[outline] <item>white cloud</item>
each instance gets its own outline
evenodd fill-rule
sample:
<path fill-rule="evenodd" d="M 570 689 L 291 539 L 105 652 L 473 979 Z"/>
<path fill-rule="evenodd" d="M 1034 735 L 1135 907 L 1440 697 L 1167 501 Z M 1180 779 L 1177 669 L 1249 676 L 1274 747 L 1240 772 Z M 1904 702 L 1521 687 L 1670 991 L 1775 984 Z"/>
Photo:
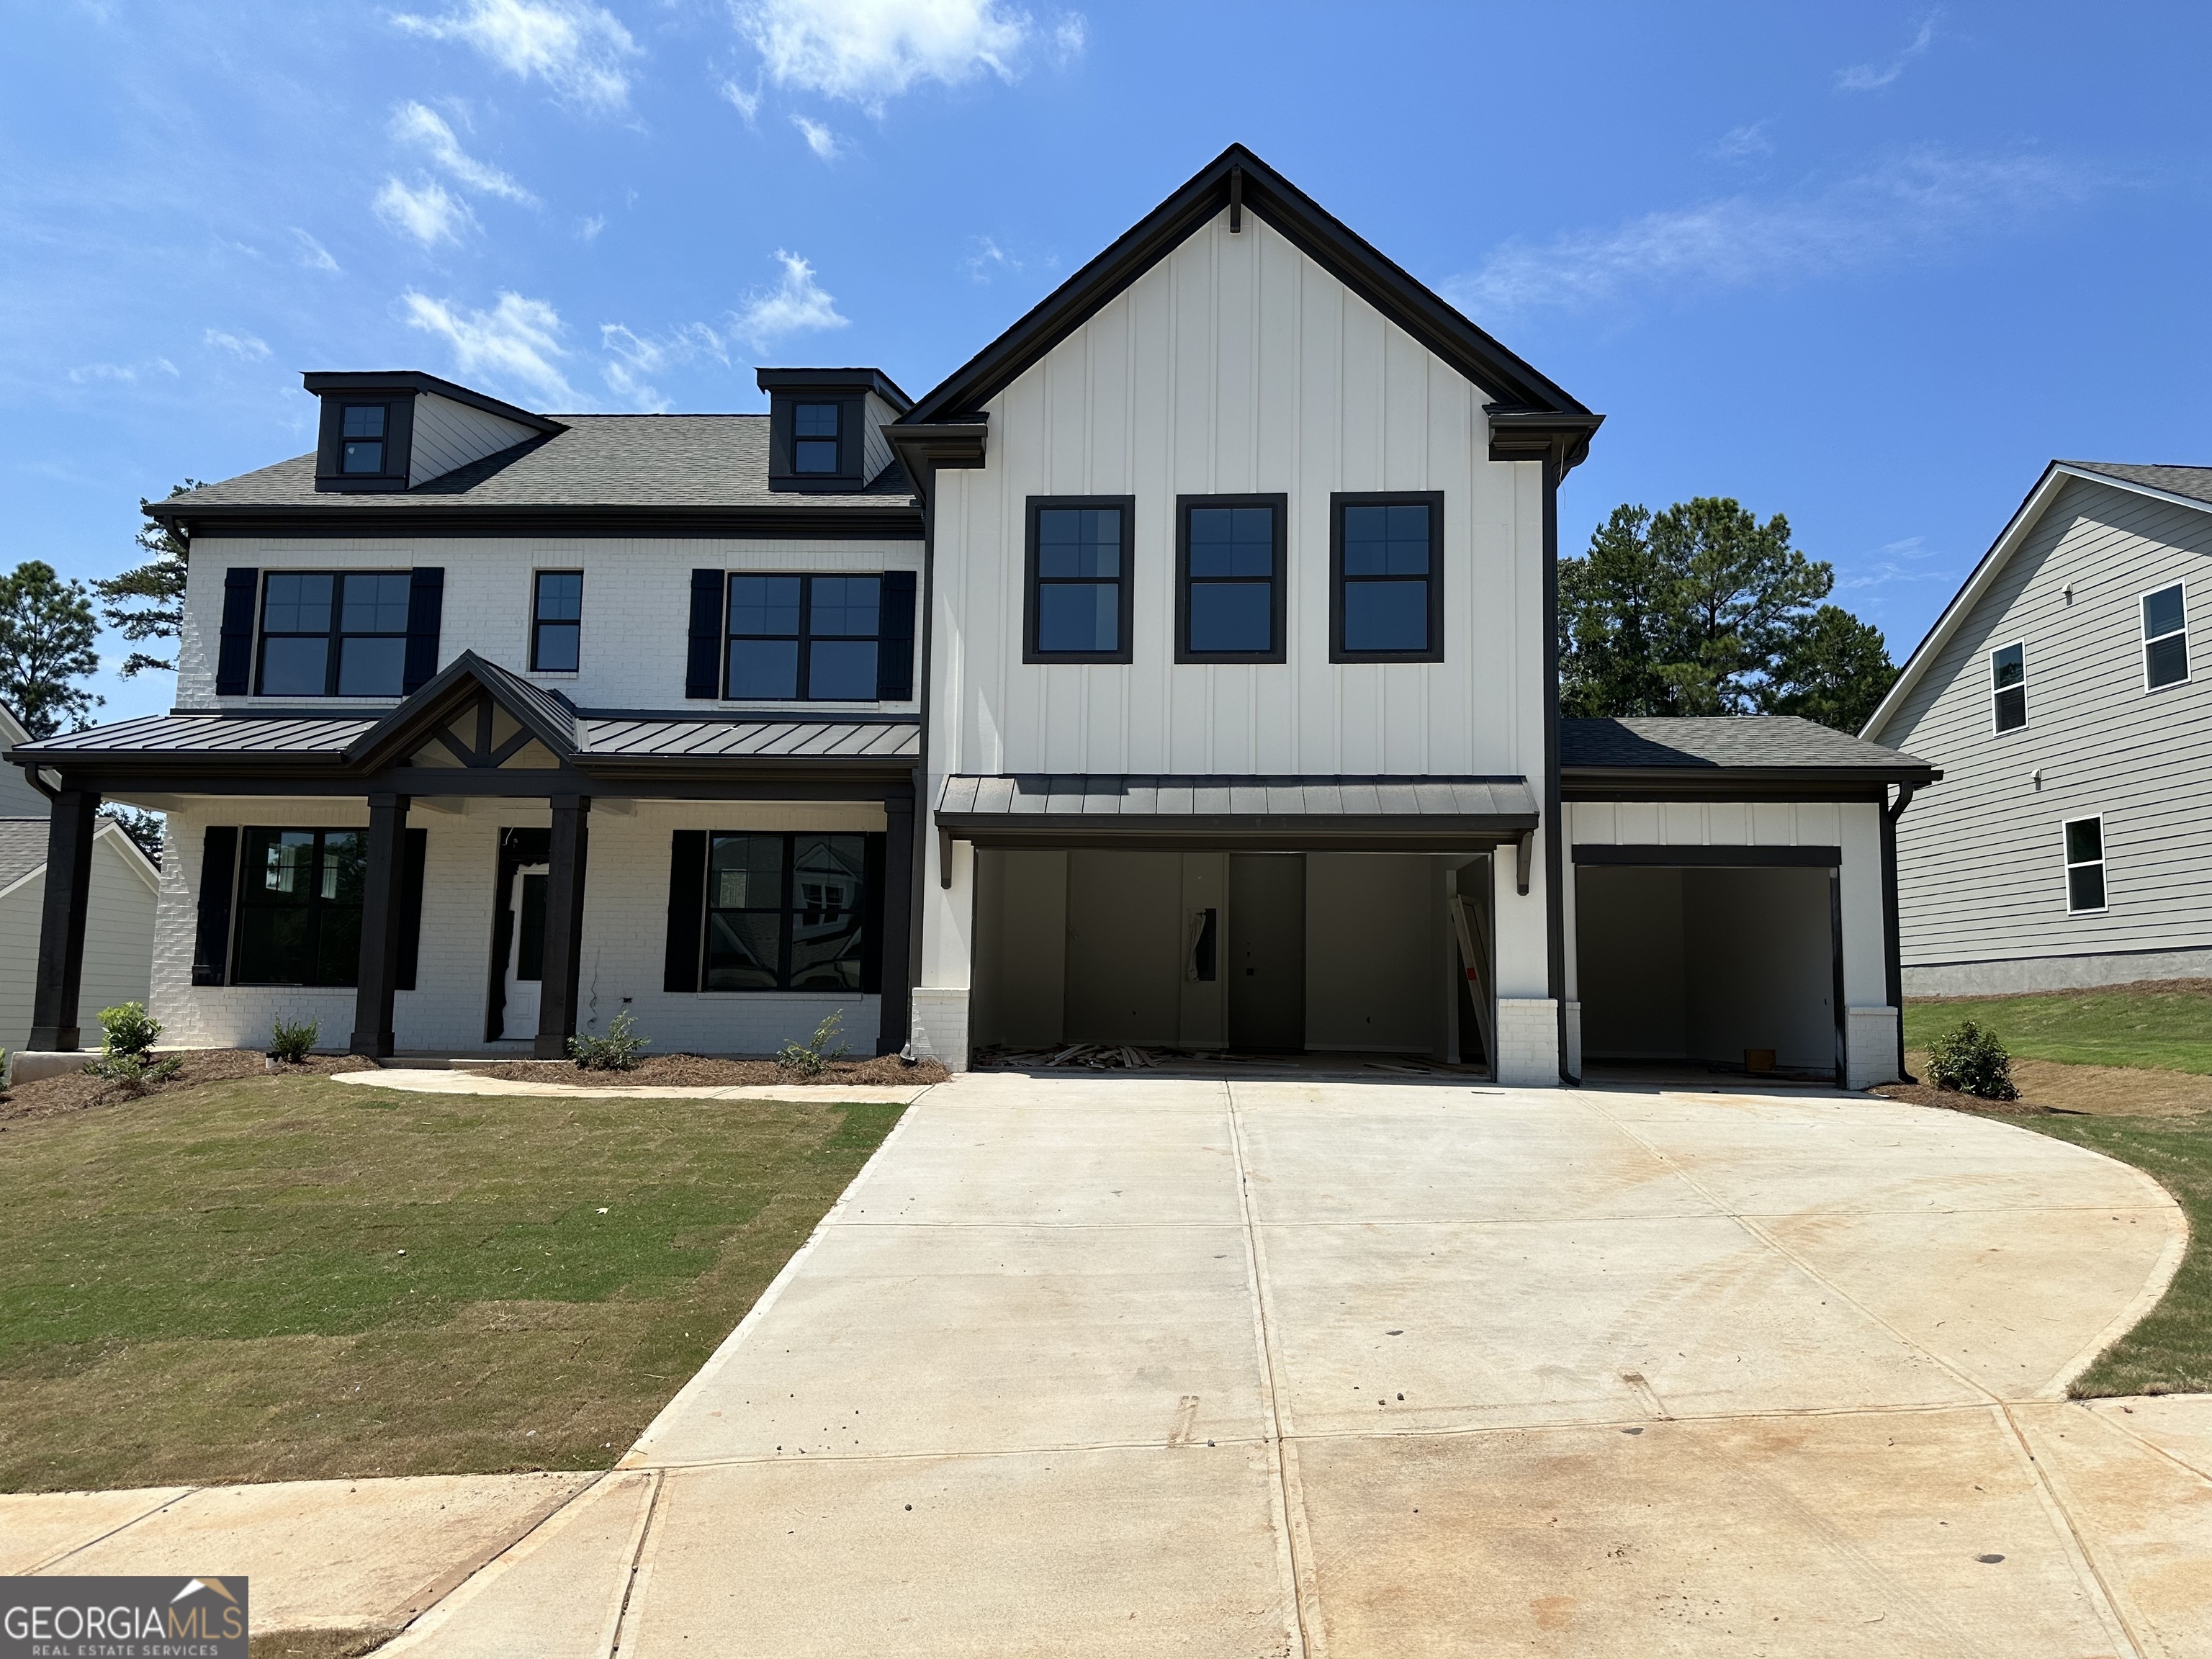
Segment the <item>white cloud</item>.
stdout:
<path fill-rule="evenodd" d="M 753 293 L 732 313 L 732 324 L 735 337 L 758 349 L 766 350 L 787 335 L 847 327 L 849 320 L 836 312 L 833 298 L 817 285 L 810 263 L 798 254 L 779 249 L 775 258 L 783 265 L 783 275 L 775 288 Z"/>
<path fill-rule="evenodd" d="M 501 70 L 524 79 L 540 78 L 565 100 L 588 108 L 611 112 L 625 106 L 629 92 L 629 61 L 642 54 L 635 41 L 614 15 L 584 0 L 465 0 L 459 10 L 435 19 L 403 13 L 392 20 L 403 31 L 440 40 L 459 40 L 471 46 Z"/>
<path fill-rule="evenodd" d="M 975 282 L 988 283 L 1001 270 L 1018 273 L 1024 268 L 1023 263 L 1008 253 L 990 237 L 977 237 L 975 252 L 959 263 Z"/>
<path fill-rule="evenodd" d="M 247 362 L 258 362 L 267 360 L 272 353 L 266 343 L 249 333 L 210 328 L 204 331 L 204 343 L 225 349 Z"/>
<path fill-rule="evenodd" d="M 98 362 L 71 368 L 67 374 L 70 381 L 78 384 L 98 382 L 135 383 L 143 373 L 157 371 L 173 377 L 180 376 L 175 364 L 165 357 L 156 356 L 137 365 Z"/>
<path fill-rule="evenodd" d="M 418 102 L 407 101 L 395 108 L 391 130 L 394 141 L 422 149 L 432 162 L 467 188 L 523 204 L 535 203 L 534 196 L 502 171 L 471 157 L 462 149 L 451 126 L 442 117 Z"/>
<path fill-rule="evenodd" d="M 1008 82 L 1018 77 L 1030 49 L 1038 45 L 1061 59 L 1081 51 L 1086 33 L 1080 15 L 1070 15 L 1047 33 L 1026 13 L 994 0 L 734 0 L 733 9 L 738 28 L 761 55 L 767 75 L 777 83 L 852 102 L 873 113 L 921 81 L 956 86 L 987 70 Z"/>
<path fill-rule="evenodd" d="M 1721 159 L 1734 161 L 1771 156 L 1775 147 L 1765 133 L 1765 122 L 1762 120 L 1732 129 L 1716 142 L 1711 153 Z"/>
<path fill-rule="evenodd" d="M 424 179 L 414 185 L 391 176 L 372 200 L 374 212 L 394 233 L 409 236 L 428 249 L 446 240 L 458 242 L 463 231 L 473 227 L 475 221 L 468 205 L 434 180 Z"/>
<path fill-rule="evenodd" d="M 453 350 L 457 374 L 464 378 L 481 375 L 527 387 L 550 407 L 572 407 L 580 401 L 557 362 L 568 354 L 560 341 L 563 325 L 550 303 L 502 291 L 490 311 L 467 311 L 411 289 L 402 297 L 409 325 L 446 338 Z"/>
<path fill-rule="evenodd" d="M 1443 284 L 1447 296 L 1475 316 L 1554 307 L 1577 309 L 1622 303 L 1643 290 L 1698 291 L 1786 283 L 1936 253 L 1966 236 L 2002 233 L 2053 205 L 2081 199 L 2095 182 L 2084 170 L 2035 156 L 1973 157 L 1921 149 L 1823 188 L 1783 198 L 1728 197 L 1688 207 L 1646 214 L 1610 229 L 1565 234 L 1543 244 L 1513 241 L 1497 249 L 1478 270 Z"/>
<path fill-rule="evenodd" d="M 1881 89 L 1896 81 L 1913 62 L 1924 54 L 1935 41 L 1937 23 L 1942 15 L 1941 9 L 1930 12 L 1919 24 L 1913 40 L 1886 63 L 1873 63 L 1848 66 L 1837 72 L 1836 83 L 1838 90 L 1860 92 Z"/>
<path fill-rule="evenodd" d="M 738 111 L 749 128 L 756 125 L 760 102 L 760 96 L 757 86 L 749 90 L 732 79 L 726 78 L 718 85 L 719 94 Z"/>
<path fill-rule="evenodd" d="M 290 231 L 300 245 L 299 262 L 307 268 L 331 273 L 340 272 L 342 267 L 317 239 L 302 228 L 293 227 Z"/>
<path fill-rule="evenodd" d="M 602 368 L 603 379 L 619 399 L 640 410 L 664 410 L 668 405 L 653 380 L 668 370 L 706 360 L 727 369 L 738 346 L 764 353 L 792 334 L 847 327 L 849 320 L 836 312 L 833 298 L 818 286 L 809 262 L 799 255 L 780 249 L 775 256 L 784 270 L 775 287 L 752 291 L 719 325 L 695 321 L 659 335 L 641 335 L 621 322 L 601 325 L 601 345 L 609 356 Z"/>
<path fill-rule="evenodd" d="M 671 367 L 684 365 L 704 357 L 727 367 L 727 343 L 714 328 L 695 322 L 661 337 L 641 337 L 620 323 L 601 325 L 602 345 L 611 359 L 603 366 L 603 376 L 611 390 L 627 404 L 647 412 L 664 412 L 670 404 L 649 379 Z"/>
<path fill-rule="evenodd" d="M 580 220 L 577 224 L 576 233 L 580 240 L 588 242 L 595 241 L 605 228 L 607 222 L 603 214 Z"/>
<path fill-rule="evenodd" d="M 793 123 L 803 135 L 810 149 L 817 157 L 825 161 L 836 161 L 845 152 L 842 143 L 830 129 L 804 116 L 794 114 L 792 118 Z"/>

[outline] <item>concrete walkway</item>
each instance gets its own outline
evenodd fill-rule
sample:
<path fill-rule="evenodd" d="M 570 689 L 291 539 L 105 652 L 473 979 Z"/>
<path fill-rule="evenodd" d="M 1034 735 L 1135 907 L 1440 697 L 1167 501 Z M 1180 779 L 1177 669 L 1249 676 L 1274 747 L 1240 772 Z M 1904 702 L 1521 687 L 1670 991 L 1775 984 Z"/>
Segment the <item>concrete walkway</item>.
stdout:
<path fill-rule="evenodd" d="M 1345 1082 L 1240 1083 L 964 1077 L 922 1099 L 762 1303 L 607 1480 L 416 1624 L 393 1654 L 589 1656 L 757 1655 L 1899 1653 L 2052 1656 L 2212 1653 L 2212 1419 L 2203 1400 L 2065 1405 L 2063 1382 L 2163 1290 L 2185 1238 L 2175 1206 L 2147 1177 L 2057 1141 L 1966 1116 L 1858 1098 L 1526 1092 Z"/>

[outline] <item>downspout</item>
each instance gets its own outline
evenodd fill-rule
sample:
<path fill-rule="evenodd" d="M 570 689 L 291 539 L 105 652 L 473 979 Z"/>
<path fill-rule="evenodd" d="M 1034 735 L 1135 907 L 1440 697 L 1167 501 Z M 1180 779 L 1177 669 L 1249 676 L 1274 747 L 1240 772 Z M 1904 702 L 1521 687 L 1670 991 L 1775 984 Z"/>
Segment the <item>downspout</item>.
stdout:
<path fill-rule="evenodd" d="M 908 1039 L 899 1054 L 910 1062 L 919 1058 L 915 1040 L 916 994 L 921 984 L 927 853 L 933 806 L 927 793 L 933 702 L 931 693 L 933 629 L 934 516 L 934 464 L 922 463 L 925 477 L 915 478 L 917 495 L 921 498 L 924 522 L 924 564 L 917 603 L 921 610 L 917 698 L 920 714 L 918 752 L 913 775 L 914 811 L 910 860 L 908 990 Z M 901 460 L 911 468 L 915 464 L 902 454 Z"/>
<path fill-rule="evenodd" d="M 1569 1070 L 1564 900 L 1562 801 L 1559 745 L 1560 741 L 1557 489 L 1565 470 L 1564 446 L 1556 442 L 1543 459 L 1544 789 L 1542 826 L 1547 884 L 1547 993 L 1555 1003 L 1559 1076 L 1563 1085 L 1579 1087 L 1581 1077 Z"/>
<path fill-rule="evenodd" d="M 1897 854 L 1897 822 L 1914 798 L 1917 784 L 1901 782 L 1893 805 L 1886 802 L 1881 810 L 1881 842 L 1883 896 L 1887 933 L 1886 995 L 1894 1012 L 1898 1069 L 1903 1082 L 1917 1083 L 1905 1069 L 1905 1035 L 1902 1005 L 1901 936 Z"/>

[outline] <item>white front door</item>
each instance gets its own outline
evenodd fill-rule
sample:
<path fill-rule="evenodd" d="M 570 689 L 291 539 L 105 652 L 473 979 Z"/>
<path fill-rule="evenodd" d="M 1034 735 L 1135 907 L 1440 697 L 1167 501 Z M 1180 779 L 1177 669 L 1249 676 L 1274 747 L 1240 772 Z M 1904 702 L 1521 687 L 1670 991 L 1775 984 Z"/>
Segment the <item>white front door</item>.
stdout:
<path fill-rule="evenodd" d="M 548 866 L 523 866 L 515 872 L 506 900 L 510 915 L 510 941 L 506 968 L 501 1036 L 509 1040 L 534 1038 L 538 1028 Z"/>

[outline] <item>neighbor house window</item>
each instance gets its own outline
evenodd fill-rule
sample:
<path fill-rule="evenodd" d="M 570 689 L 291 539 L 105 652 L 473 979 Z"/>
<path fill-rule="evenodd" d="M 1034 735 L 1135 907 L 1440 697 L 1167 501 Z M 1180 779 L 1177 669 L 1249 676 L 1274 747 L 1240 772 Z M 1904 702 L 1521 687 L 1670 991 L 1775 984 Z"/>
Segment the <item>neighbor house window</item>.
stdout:
<path fill-rule="evenodd" d="M 732 700 L 877 700 L 881 578 L 875 576 L 732 574 L 729 581 L 725 696 Z"/>
<path fill-rule="evenodd" d="M 2100 911 L 2106 908 L 2106 870 L 2100 816 L 2068 821 L 2063 827 L 2066 867 L 2068 907 L 2069 913 Z"/>
<path fill-rule="evenodd" d="M 242 830 L 232 983 L 315 986 L 352 986 L 357 978 L 368 836 L 363 830 L 310 830 L 249 828 Z"/>
<path fill-rule="evenodd" d="M 1029 501 L 1027 538 L 1027 595 L 1024 623 L 1026 661 L 1129 662 L 1131 659 L 1132 580 L 1133 497 L 1040 498 Z"/>
<path fill-rule="evenodd" d="M 793 405 L 793 470 L 795 473 L 814 475 L 836 474 L 840 471 L 842 404 L 835 403 L 801 403 Z"/>
<path fill-rule="evenodd" d="M 2027 717 L 2023 644 L 2014 643 L 1992 652 L 1990 658 L 1991 688 L 1993 702 L 1993 730 L 1999 733 L 2025 727 Z"/>
<path fill-rule="evenodd" d="M 1287 498 L 1282 495 L 1178 497 L 1176 660 L 1182 662 L 1280 662 L 1285 660 L 1285 556 Z"/>
<path fill-rule="evenodd" d="M 544 672 L 573 672 L 578 670 L 580 659 L 580 602 L 583 578 L 581 572 L 544 571 L 536 574 L 531 647 L 531 669 Z"/>
<path fill-rule="evenodd" d="M 389 409 L 385 404 L 356 404 L 341 406 L 339 470 L 343 475 L 374 476 L 385 473 Z"/>
<path fill-rule="evenodd" d="M 262 696 L 397 696 L 404 687 L 411 574 L 398 573 L 297 574 L 271 573 L 265 578 L 258 684 Z"/>
<path fill-rule="evenodd" d="M 1332 661 L 1442 660 L 1442 497 L 1440 492 L 1401 495 L 1342 494 L 1332 496 Z"/>
<path fill-rule="evenodd" d="M 868 879 L 866 835 L 719 833 L 708 837 L 704 988 L 709 991 L 775 991 L 857 993 L 863 989 Z"/>
<path fill-rule="evenodd" d="M 2144 595 L 2141 600 L 2146 685 L 2150 690 L 2187 681 L 2189 674 L 2184 586 L 2178 583 Z"/>

